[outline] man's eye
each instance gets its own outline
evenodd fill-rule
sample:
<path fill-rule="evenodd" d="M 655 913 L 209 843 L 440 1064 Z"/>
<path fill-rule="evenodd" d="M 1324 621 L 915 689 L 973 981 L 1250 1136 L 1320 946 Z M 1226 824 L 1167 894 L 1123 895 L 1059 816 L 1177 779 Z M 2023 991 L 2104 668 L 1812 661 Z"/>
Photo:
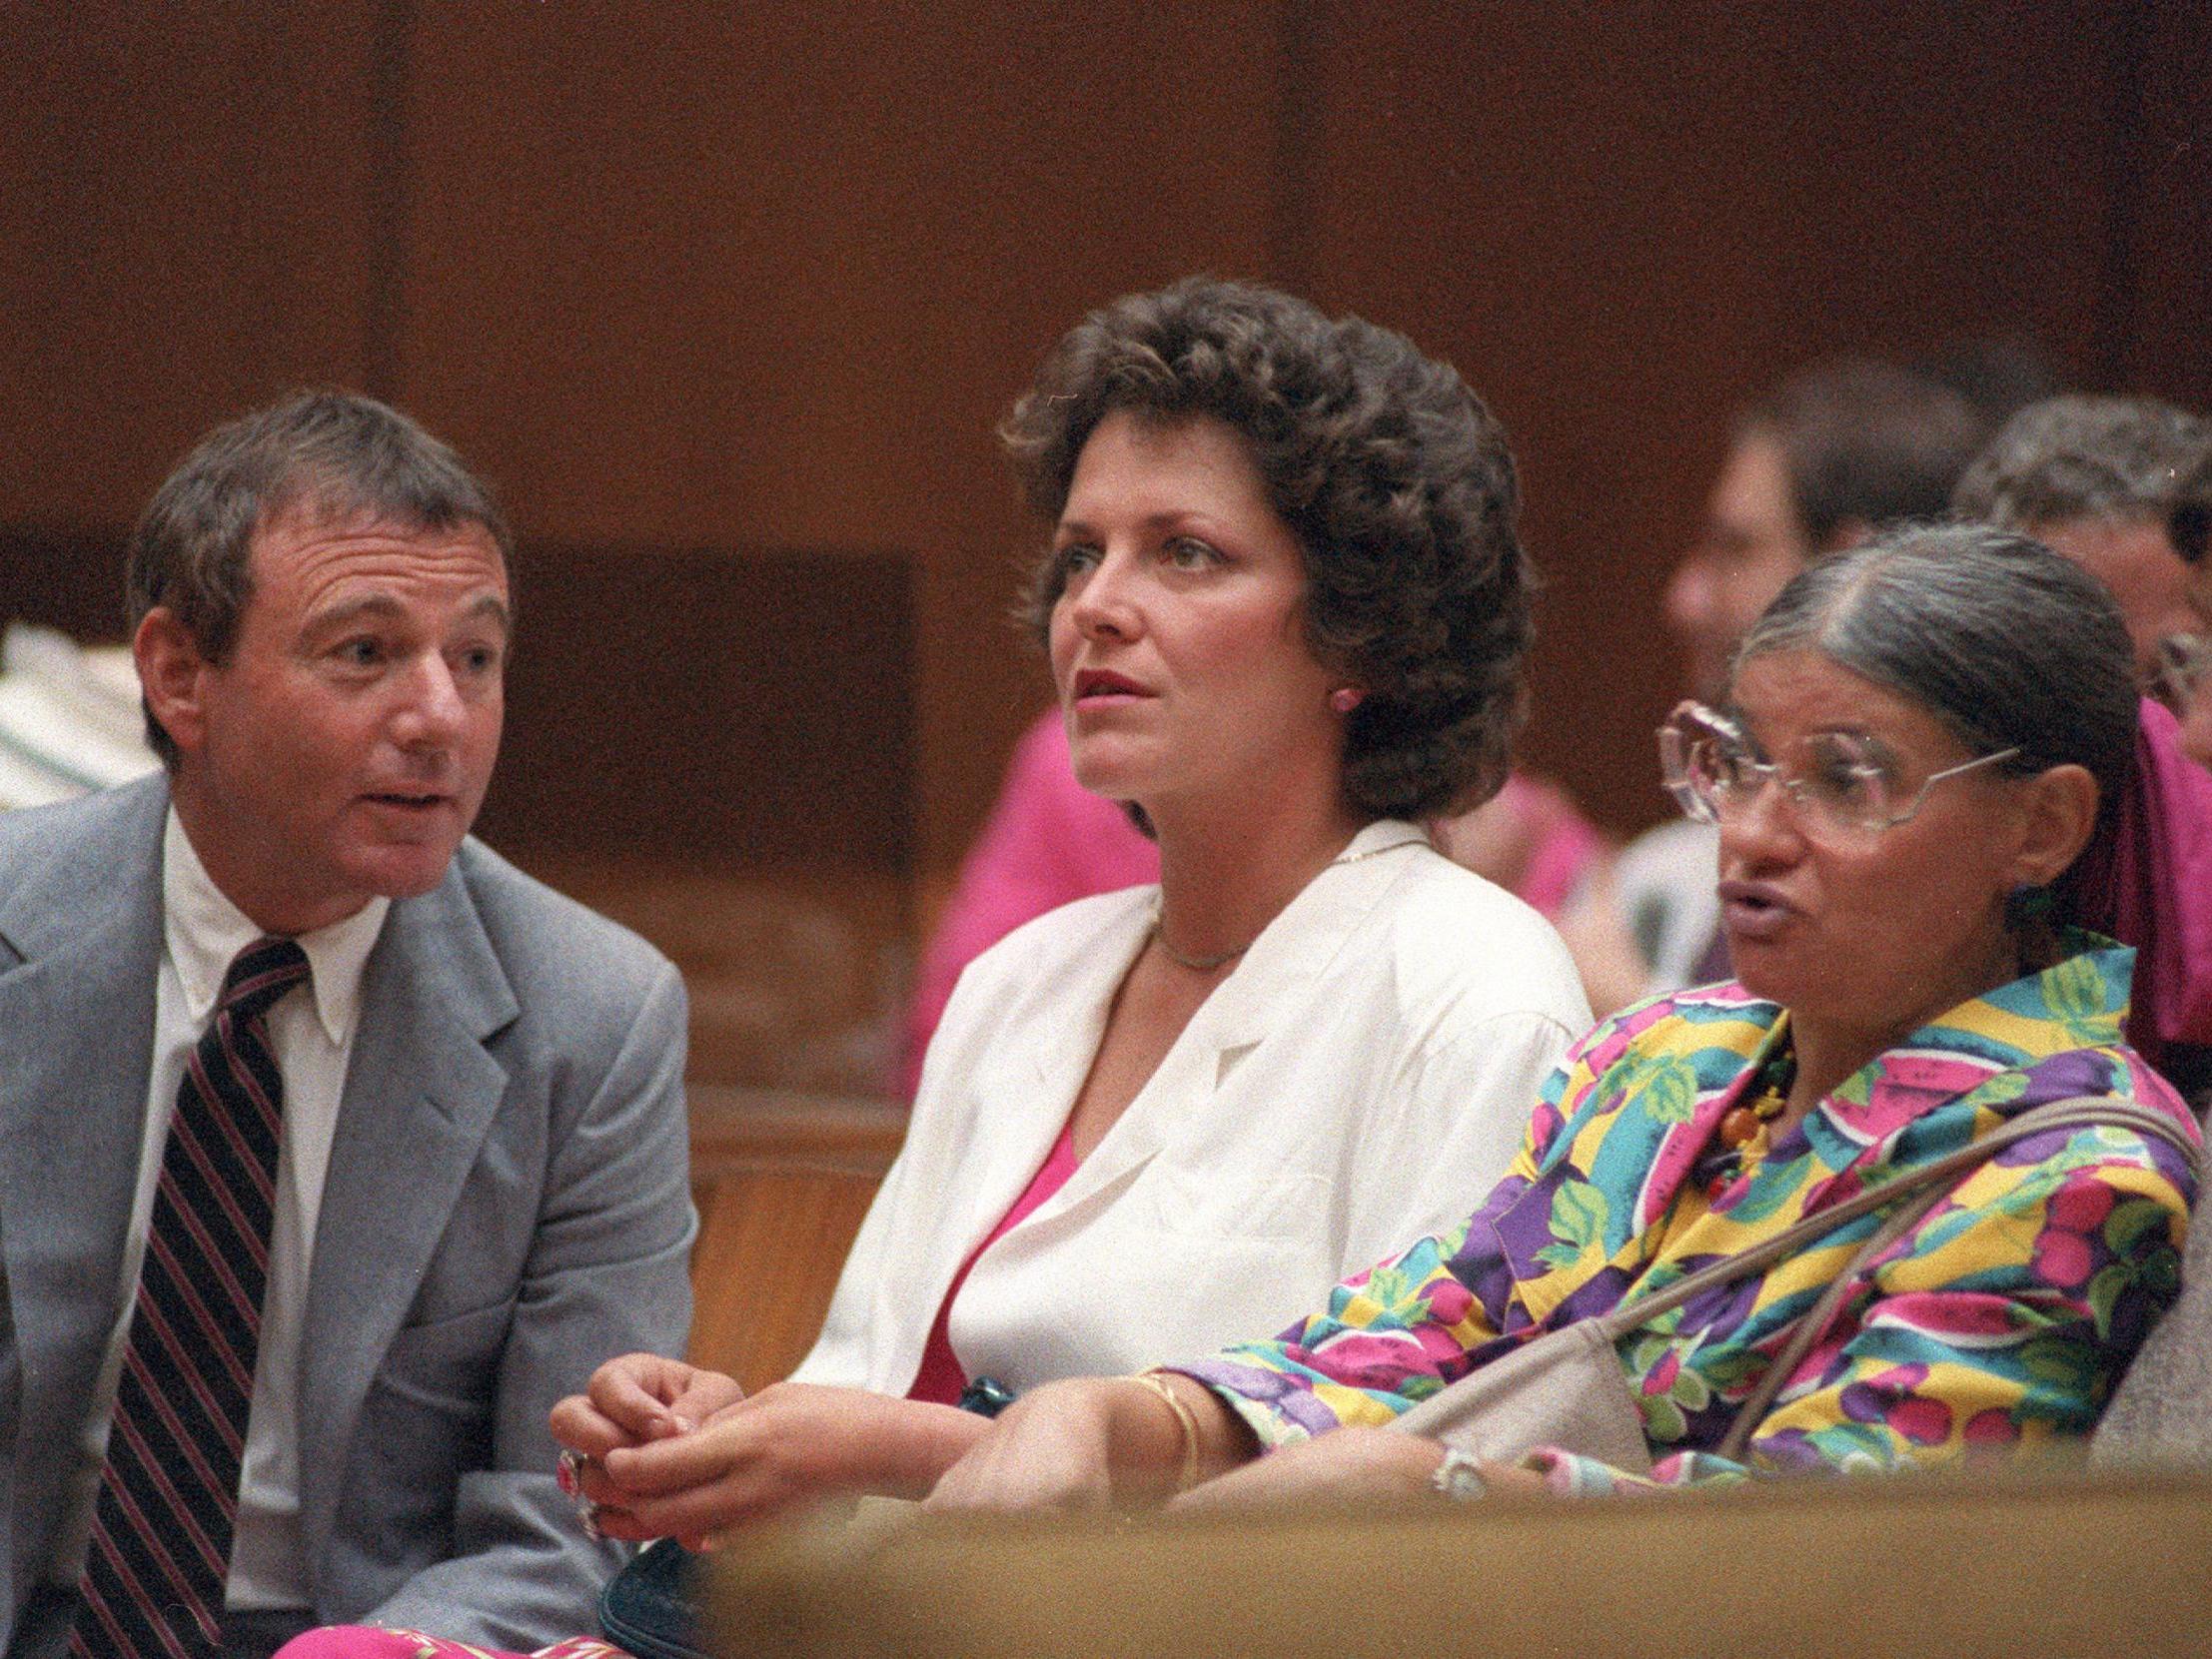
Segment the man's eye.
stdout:
<path fill-rule="evenodd" d="M 495 671 L 501 662 L 501 652 L 493 646 L 476 646 L 463 651 L 461 659 L 463 667 L 472 674 L 481 676 Z"/>
<path fill-rule="evenodd" d="M 351 666 L 372 666 L 382 660 L 383 652 L 381 643 L 374 638 L 358 637 L 343 641 L 337 648 L 338 657 Z"/>

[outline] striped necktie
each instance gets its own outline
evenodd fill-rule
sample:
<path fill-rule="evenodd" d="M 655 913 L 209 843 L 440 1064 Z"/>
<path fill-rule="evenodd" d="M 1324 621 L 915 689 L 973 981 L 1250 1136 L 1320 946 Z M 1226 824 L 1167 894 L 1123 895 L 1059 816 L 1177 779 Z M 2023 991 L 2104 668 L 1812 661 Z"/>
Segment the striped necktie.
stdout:
<path fill-rule="evenodd" d="M 189 1057 L 167 1138 L 119 1383 L 69 1652 L 84 1659 L 192 1659 L 214 1652 L 218 1639 L 257 1355 L 282 1116 L 282 1083 L 270 1046 L 265 1015 L 278 998 L 310 975 L 306 956 L 291 940 L 264 938 L 241 952 L 229 970 L 212 1022 Z"/>

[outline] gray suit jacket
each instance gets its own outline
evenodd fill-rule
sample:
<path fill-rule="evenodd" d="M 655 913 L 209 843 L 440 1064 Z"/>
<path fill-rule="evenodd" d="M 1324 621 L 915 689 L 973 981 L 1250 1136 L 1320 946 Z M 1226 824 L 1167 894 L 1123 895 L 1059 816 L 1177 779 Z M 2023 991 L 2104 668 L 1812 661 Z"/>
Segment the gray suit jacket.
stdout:
<path fill-rule="evenodd" d="M 472 840 L 431 895 L 395 903 L 364 976 L 362 1018 L 342 1100 L 311 1267 L 300 1406 L 301 1522 L 319 1619 L 419 1625 L 464 1640 L 523 1649 L 591 1627 L 592 1596 L 617 1557 L 585 1541 L 553 1480 L 548 1408 L 612 1352 L 681 1349 L 689 1316 L 683 989 L 672 967 L 637 938 L 534 882 Z M 48 1568 L 87 1403 L 114 1320 L 148 1085 L 162 928 L 159 849 L 169 796 L 159 777 L 61 806 L 0 817 L 0 1254 L 7 1280 L 0 1348 L 0 1643 Z"/>

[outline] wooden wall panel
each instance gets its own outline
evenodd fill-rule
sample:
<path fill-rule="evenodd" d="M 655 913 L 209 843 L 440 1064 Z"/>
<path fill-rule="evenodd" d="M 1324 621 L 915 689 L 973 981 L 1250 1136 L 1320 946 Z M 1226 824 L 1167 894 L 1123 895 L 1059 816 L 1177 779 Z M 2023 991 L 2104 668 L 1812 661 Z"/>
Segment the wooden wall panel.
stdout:
<path fill-rule="evenodd" d="M 2118 113 L 2129 137 L 2119 210 L 2111 216 L 2115 279 L 2124 313 L 2117 335 L 2113 384 L 2146 388 L 2205 412 L 2212 412 L 2212 8 L 2136 0 L 2128 87 Z"/>
<path fill-rule="evenodd" d="M 296 384 L 361 378 L 371 257 L 373 109 L 367 94 L 379 7 L 371 0 L 340 0 L 304 7 L 87 0 L 82 5 L 10 7 L 0 34 L 0 520 L 126 525 L 179 454 L 207 424 Z"/>
<path fill-rule="evenodd" d="M 1239 0 L 1012 9 L 994 0 L 874 0 L 833 8 L 337 0 L 318 6 L 88 3 L 11 11 L 0 52 L 0 524 L 19 527 L 0 609 L 107 618 L 117 577 L 66 550 L 112 541 L 179 450 L 214 418 L 303 380 L 367 381 L 422 415 L 503 482 L 527 540 L 577 554 L 530 574 L 542 615 L 611 600 L 601 561 L 638 545 L 714 560 L 880 548 L 913 560 L 903 661 L 824 670 L 848 690 L 907 674 L 908 706 L 863 719 L 837 697 L 799 698 L 795 743 L 911 755 L 902 830 L 860 836 L 937 876 L 957 858 L 1043 677 L 1001 620 L 1018 557 L 1037 542 L 1003 475 L 989 430 L 1040 351 L 1090 303 L 1197 268 L 1286 277 L 1453 356 L 1513 426 L 1527 469 L 1530 535 L 1551 577 L 1532 752 L 1623 828 L 1658 815 L 1648 731 L 1675 682 L 1655 602 L 1716 460 L 1729 409 L 1796 361 L 1837 349 L 1922 350 L 1970 333 L 2030 332 L 2087 380 L 2212 404 L 2212 162 L 2205 9 L 2134 0 L 1979 9 L 1867 0 L 1836 6 Z M 752 660 L 886 647 L 861 614 L 841 633 L 823 604 L 723 620 Z M 743 856 L 751 841 L 701 821 L 696 856 Z"/>
<path fill-rule="evenodd" d="M 1199 267 L 1251 273 L 1262 264 L 1273 138 L 1275 8 L 1258 1 L 1158 8 L 1133 0 L 1016 12 L 984 0 L 815 8 L 509 4 L 422 8 L 415 42 L 409 326 L 399 357 L 402 395 L 501 477 L 521 521 L 540 534 L 737 549 L 896 544 L 919 557 L 920 834 L 925 863 L 954 862 L 995 785 L 1005 745 L 1044 689 L 1036 664 L 1003 623 L 1016 555 L 1035 543 L 997 459 L 990 428 L 1042 350 L 1092 303 Z"/>
<path fill-rule="evenodd" d="M 1966 336 L 2025 331 L 2081 369 L 2096 337 L 2108 173 L 2104 94 L 2121 41 L 2105 12 L 2095 7 L 1933 8 L 1898 0 L 1842 6 L 1682 6 L 1658 0 L 1534 7 L 1510 4 L 1316 7 L 1310 266 L 1323 299 L 1399 325 L 1454 360 L 1507 420 L 1524 463 L 1528 535 L 1549 579 L 1530 752 L 1612 822 L 1629 827 L 1663 815 L 1650 733 L 1676 690 L 1676 660 L 1656 618 L 1665 574 L 1694 523 L 1734 407 L 1798 361 L 1842 350 L 1911 355 Z"/>
<path fill-rule="evenodd" d="M 907 1118 L 901 1106 L 815 1095 L 702 1087 L 690 1087 L 692 1191 L 700 1222 L 690 1261 L 695 1307 L 688 1357 L 733 1376 L 750 1392 L 782 1378 L 805 1356 L 817 1336 L 847 1249 L 904 1136 Z"/>
<path fill-rule="evenodd" d="M 508 682 L 510 712 L 499 771 L 482 819 L 483 834 L 505 849 L 570 858 L 618 849 L 632 859 L 754 868 L 823 866 L 903 872 L 911 862 L 913 779 L 912 615 L 910 562 L 894 555 L 714 557 L 651 547 L 593 547 L 524 542 L 517 557 L 518 640 Z"/>

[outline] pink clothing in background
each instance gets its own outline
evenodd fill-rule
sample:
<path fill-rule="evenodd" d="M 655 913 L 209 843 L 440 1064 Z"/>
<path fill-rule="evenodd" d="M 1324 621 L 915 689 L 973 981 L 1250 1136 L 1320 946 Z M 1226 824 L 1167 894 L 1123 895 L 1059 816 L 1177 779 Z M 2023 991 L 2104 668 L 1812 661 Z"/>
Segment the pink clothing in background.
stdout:
<path fill-rule="evenodd" d="M 280 1648 L 274 1659 L 631 1659 L 626 1651 L 596 1638 L 572 1638 L 525 1655 L 480 1647 L 415 1631 L 366 1626 L 332 1626 L 309 1631 Z"/>
<path fill-rule="evenodd" d="M 1025 922 L 1078 898 L 1159 880 L 1158 847 L 1137 829 L 1120 806 L 1084 789 L 1075 779 L 1062 717 L 1053 709 L 1035 721 L 1016 744 L 997 803 L 968 854 L 922 958 L 907 1020 L 899 1083 L 907 1100 L 916 1092 L 923 1054 L 961 972 L 970 961 Z"/>
<path fill-rule="evenodd" d="M 1604 836 L 1582 815 L 1565 791 L 1550 781 L 1517 772 L 1509 775 L 1496 797 L 1478 812 L 1497 812 L 1515 819 L 1530 851 L 1517 877 L 1508 884 L 1518 897 L 1555 922 L 1611 849 Z M 1453 856 L 1449 833 L 1439 841 L 1439 849 Z M 1465 861 L 1480 874 L 1489 874 L 1478 858 Z"/>
<path fill-rule="evenodd" d="M 970 851 L 921 960 L 907 1021 L 898 1084 L 909 1100 L 917 1087 L 924 1053 L 961 972 L 967 963 L 1021 925 L 1075 899 L 1159 880 L 1159 849 L 1134 826 L 1120 805 L 1088 792 L 1075 780 L 1063 720 L 1056 708 L 1040 716 L 1018 740 L 998 800 Z M 1523 821 L 1524 834 L 1533 844 L 1512 890 L 1545 915 L 1555 917 L 1607 852 L 1606 842 L 1556 786 L 1515 773 L 1484 812 L 1503 810 Z M 1439 849 L 1453 855 L 1447 834 Z M 1478 860 L 1462 860 L 1483 874 Z"/>
<path fill-rule="evenodd" d="M 2076 880 L 2077 918 L 2084 925 L 2137 948 L 2131 1013 L 2126 1029 L 2130 1045 L 2186 1092 L 2201 1091 L 2212 1079 L 2212 776 L 2181 751 L 2177 718 L 2162 705 L 2145 699 L 2141 706 L 2136 748 L 2136 772 L 2106 833 L 2085 854 Z"/>

